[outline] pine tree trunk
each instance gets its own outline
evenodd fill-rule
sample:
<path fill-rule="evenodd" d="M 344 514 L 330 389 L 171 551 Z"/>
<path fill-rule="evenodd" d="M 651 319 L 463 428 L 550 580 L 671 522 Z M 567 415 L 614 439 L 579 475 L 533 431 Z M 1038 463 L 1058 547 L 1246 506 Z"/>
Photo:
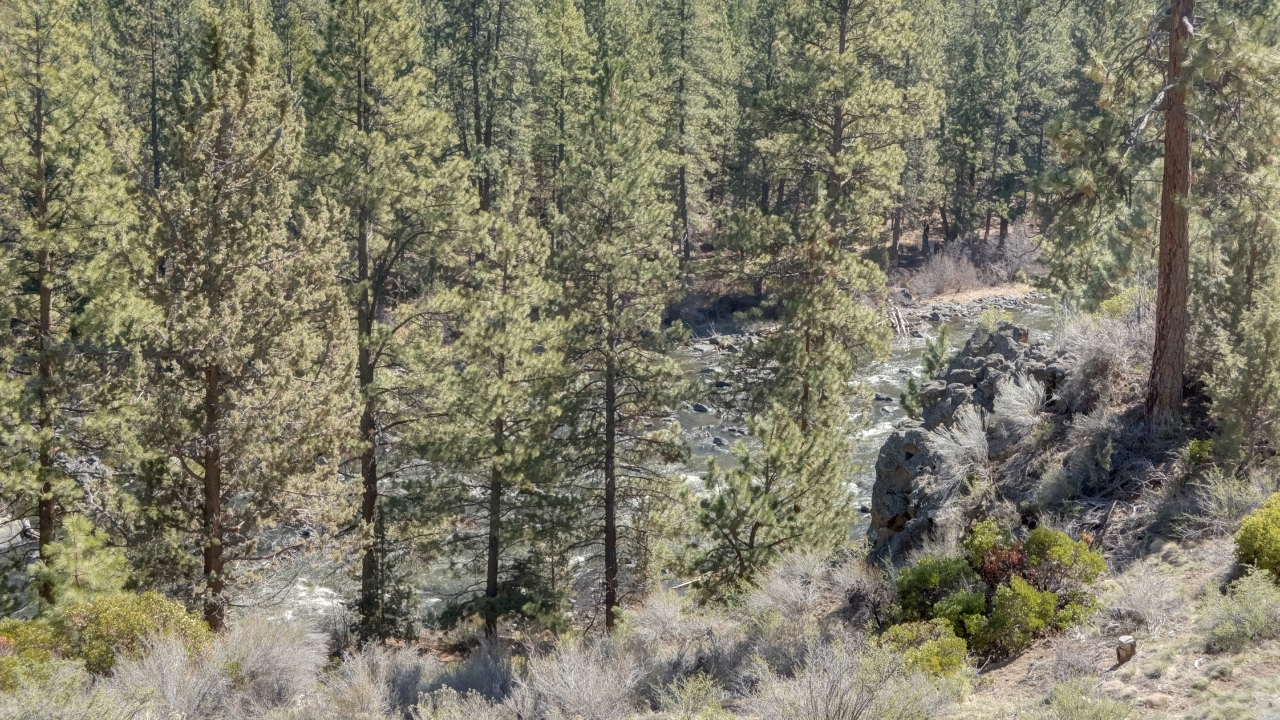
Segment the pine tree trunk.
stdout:
<path fill-rule="evenodd" d="M 359 221 L 357 247 L 357 278 L 361 285 L 360 295 L 357 301 L 357 328 L 359 345 L 357 359 L 359 383 L 364 405 L 360 423 L 360 439 L 365 445 L 360 459 L 362 491 L 360 518 L 363 527 L 375 528 L 378 521 L 378 455 L 376 415 L 372 393 L 375 374 L 374 362 L 370 347 L 374 311 L 369 268 L 369 229 L 367 219 L 362 212 Z M 361 566 L 361 592 L 360 603 L 361 613 L 367 618 L 378 613 L 380 595 L 378 565 L 379 561 L 377 543 L 370 543 L 364 550 Z"/>
<path fill-rule="evenodd" d="M 1000 220 L 998 242 L 998 248 L 1002 251 L 1004 248 L 1008 237 L 1009 223 L 1008 218 L 1001 215 Z"/>
<path fill-rule="evenodd" d="M 889 268 L 892 270 L 898 268 L 899 264 L 900 244 L 902 225 L 902 208 L 895 209 L 892 221 L 892 236 L 889 257 Z"/>
<path fill-rule="evenodd" d="M 677 205 L 681 232 L 680 239 L 683 256 L 683 262 L 686 266 L 690 260 L 691 250 L 691 240 L 689 226 L 687 187 L 687 168 L 683 165 L 679 168 Z"/>
<path fill-rule="evenodd" d="M 612 630 L 615 623 L 615 609 L 618 605 L 618 575 L 616 501 L 616 441 L 617 431 L 616 420 L 617 404 L 615 366 L 611 356 L 607 362 L 605 377 L 604 411 L 605 415 L 604 454 L 604 544 L 605 625 L 606 630 Z M 608 346 L 611 352 L 613 346 L 611 337 Z"/>
<path fill-rule="evenodd" d="M 1146 407 L 1151 424 L 1162 424 L 1176 417 L 1182 402 L 1182 385 L 1185 366 L 1185 347 L 1189 321 L 1187 304 L 1189 276 L 1189 230 L 1188 203 L 1191 178 L 1190 140 L 1186 104 L 1188 89 L 1182 73 L 1189 27 L 1194 15 L 1194 0 L 1175 0 L 1171 13 L 1170 39 L 1167 84 L 1171 86 L 1165 118 L 1165 143 L 1160 222 L 1156 330 L 1153 358 Z"/>
<path fill-rule="evenodd" d="M 39 306 L 39 325 L 41 357 L 39 363 L 39 396 L 41 409 L 40 422 L 42 433 L 39 454 L 40 475 L 43 479 L 39 503 L 39 551 L 41 560 L 49 561 L 48 547 L 56 539 L 57 517 L 57 502 L 52 482 L 52 476 L 55 471 L 53 464 L 54 405 L 50 393 L 53 379 L 52 332 L 52 273 L 50 252 L 46 248 L 40 255 Z M 52 584 L 44 581 L 39 588 L 40 597 L 47 602 L 52 602 Z M 44 188 L 42 185 L 38 202 L 42 207 L 45 203 Z M 41 211 L 42 225 L 44 215 Z"/>
<path fill-rule="evenodd" d="M 203 432 L 205 445 L 203 462 L 204 476 L 204 491 L 203 524 L 204 536 L 203 569 L 207 587 L 204 614 L 206 622 L 212 631 L 221 631 L 225 620 L 225 605 L 223 593 L 225 587 L 221 501 L 222 497 L 222 469 L 220 453 L 220 440 L 218 434 L 220 385 L 221 373 L 218 365 L 213 364 L 206 367 L 206 390 L 204 404 L 205 424 Z"/>
<path fill-rule="evenodd" d="M 922 231 L 921 246 L 921 256 L 926 260 L 930 257 L 931 251 L 929 235 L 930 229 L 930 223 L 926 222 L 923 227 Z"/>
<path fill-rule="evenodd" d="M 39 349 L 40 353 L 38 394 L 42 435 L 39 451 L 40 476 L 43 480 L 38 502 L 39 528 L 38 548 L 41 560 L 49 561 L 48 547 L 55 540 L 57 503 L 52 482 L 53 466 L 52 440 L 53 430 L 53 401 L 51 396 L 53 368 L 52 345 L 52 260 L 48 247 L 40 251 L 38 272 L 39 300 Z M 35 161 L 34 176 L 37 225 L 42 235 L 48 231 L 48 184 L 44 142 L 45 118 L 44 91 L 38 87 L 34 89 L 35 98 L 32 146 Z M 46 601 L 52 601 L 52 584 L 41 583 L 39 594 Z"/>
<path fill-rule="evenodd" d="M 488 513 L 488 539 L 485 595 L 489 602 L 485 610 L 485 634 L 493 638 L 497 631 L 497 616 L 496 601 L 499 591 L 499 567 L 502 497 L 504 484 L 499 459 L 503 451 L 505 430 L 503 418 L 494 418 L 494 443 L 495 453 L 492 463 Z M 499 377 L 501 377 L 502 363 L 499 359 Z"/>

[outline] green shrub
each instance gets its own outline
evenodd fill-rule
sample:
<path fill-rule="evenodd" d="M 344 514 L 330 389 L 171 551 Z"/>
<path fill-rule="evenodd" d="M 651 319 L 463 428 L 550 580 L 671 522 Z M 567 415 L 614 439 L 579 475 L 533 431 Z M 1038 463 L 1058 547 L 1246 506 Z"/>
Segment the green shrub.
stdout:
<path fill-rule="evenodd" d="M 70 653 L 70 647 L 60 630 L 47 622 L 40 620 L 25 621 L 9 618 L 0 621 L 0 691 L 13 692 L 25 681 L 46 681 L 51 661 Z"/>
<path fill-rule="evenodd" d="M 975 569 L 982 566 L 984 556 L 992 549 L 998 545 L 1007 542 L 1007 535 L 994 519 L 989 518 L 976 523 L 962 541 L 970 563 Z"/>
<path fill-rule="evenodd" d="M 1257 640 L 1280 637 L 1280 590 L 1275 583 L 1275 576 L 1266 570 L 1255 570 L 1248 575 L 1230 584 L 1225 595 L 1214 595 L 1208 598 L 1202 612 L 1202 625 L 1206 635 L 1206 644 L 1211 651 L 1220 652 L 1236 651 Z"/>
<path fill-rule="evenodd" d="M 1013 313 L 1002 310 L 992 305 L 988 307 L 979 314 L 979 321 L 982 326 L 990 332 L 994 332 L 1001 323 L 1009 322 L 1013 322 Z"/>
<path fill-rule="evenodd" d="M 118 657 L 136 655 L 141 651 L 143 642 L 150 636 L 164 634 L 174 635 L 193 647 L 209 641 L 210 633 L 202 619 L 187 611 L 185 607 L 154 592 L 141 594 L 124 593 L 67 608 L 62 616 L 65 630 L 89 672 L 100 673 L 110 670 Z"/>
<path fill-rule="evenodd" d="M 1063 533 L 1045 528 L 1033 529 L 1023 544 L 1027 567 L 1026 577 L 1039 589 L 1056 593 L 1064 604 L 1073 603 L 1083 605 L 1089 601 L 1084 587 L 1091 584 L 1106 570 L 1105 562 L 1100 554 L 1090 549 L 1085 542 L 1073 540 Z"/>
<path fill-rule="evenodd" d="M 975 650 L 994 656 L 1010 656 L 1023 651 L 1029 647 L 1035 638 L 1042 635 L 1054 626 L 1055 614 L 1058 598 L 1054 592 L 1039 591 L 1021 578 L 1014 576 L 1008 584 L 997 587 L 992 604 L 991 614 L 973 636 L 972 644 Z"/>
<path fill-rule="evenodd" d="M 1213 458 L 1213 446 L 1214 444 L 1212 439 L 1205 439 L 1201 440 L 1191 440 L 1186 447 L 1186 454 L 1188 463 L 1193 466 L 1202 465 L 1210 462 Z"/>
<path fill-rule="evenodd" d="M 1241 564 L 1254 566 L 1267 571 L 1273 575 L 1280 575 L 1280 493 L 1275 493 L 1263 505 L 1245 518 L 1235 538 L 1238 558 Z"/>
<path fill-rule="evenodd" d="M 88 671 L 98 673 L 108 672 L 120 657 L 135 656 L 141 652 L 145 640 L 151 636 L 165 634 L 176 636 L 190 647 L 206 645 L 211 636 L 204 622 L 181 605 L 153 592 L 141 594 L 123 593 L 72 606 L 35 620 L 7 619 L 0 621 L 0 690 L 13 690 L 26 678 L 43 681 L 51 662 L 60 658 L 80 660 Z"/>
<path fill-rule="evenodd" d="M 954 632 L 961 637 L 970 637 L 983 623 L 986 610 L 986 595 L 979 591 L 974 592 L 959 590 L 943 598 L 933 606 L 933 617 L 945 619 L 950 622 Z"/>
<path fill-rule="evenodd" d="M 897 576 L 898 600 L 904 621 L 926 620 L 932 618 L 934 605 L 953 592 L 978 586 L 980 580 L 963 558 L 949 558 L 926 556 L 913 566 L 902 569 Z"/>
<path fill-rule="evenodd" d="M 954 634 L 950 622 L 940 617 L 930 621 L 913 622 L 895 625 L 885 632 L 883 639 L 890 647 L 903 654 L 904 662 L 908 669 L 917 669 L 939 676 L 951 675 L 963 668 L 967 649 L 965 641 Z"/>

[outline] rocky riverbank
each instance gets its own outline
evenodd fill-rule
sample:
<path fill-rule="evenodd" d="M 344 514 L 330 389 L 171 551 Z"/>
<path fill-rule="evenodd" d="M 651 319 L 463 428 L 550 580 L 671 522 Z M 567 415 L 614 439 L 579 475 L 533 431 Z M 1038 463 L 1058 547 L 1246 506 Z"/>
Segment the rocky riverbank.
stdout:
<path fill-rule="evenodd" d="M 1006 460 L 1014 453 L 1027 427 L 1016 427 L 995 417 L 1001 393 L 1012 392 L 1039 398 L 1039 407 L 1029 408 L 1031 414 L 1064 410 L 1044 401 L 1071 370 L 1065 353 L 1040 342 L 1031 344 L 1027 328 L 1005 322 L 992 331 L 978 327 L 960 352 L 934 377 L 919 386 L 920 419 L 900 422 L 882 445 L 875 465 L 876 476 L 872 490 L 870 535 L 877 548 L 896 558 L 903 558 L 926 543 L 959 539 L 965 519 L 953 499 L 966 490 L 952 467 L 956 447 L 978 466 Z M 955 429 L 959 417 L 966 406 L 977 410 L 978 425 Z"/>

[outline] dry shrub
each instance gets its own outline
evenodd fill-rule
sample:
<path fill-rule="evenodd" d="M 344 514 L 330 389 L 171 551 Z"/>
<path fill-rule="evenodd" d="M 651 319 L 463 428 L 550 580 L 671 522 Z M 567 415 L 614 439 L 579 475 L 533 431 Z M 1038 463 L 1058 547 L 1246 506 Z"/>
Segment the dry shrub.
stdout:
<path fill-rule="evenodd" d="M 1260 506 L 1268 496 L 1276 490 L 1275 477 L 1255 471 L 1241 478 L 1216 466 L 1207 468 L 1189 483 L 1185 497 L 1180 499 L 1181 510 L 1173 522 L 1178 536 L 1189 538 L 1229 535 L 1237 532 L 1243 518 Z"/>
<path fill-rule="evenodd" d="M 1040 245 L 1024 222 L 1019 221 L 1013 224 L 1003 245 L 996 244 L 989 248 L 983 263 L 991 280 L 999 282 L 1007 282 L 1015 280 L 1023 280 L 1033 273 L 1040 256 Z"/>
<path fill-rule="evenodd" d="M 1150 362 L 1152 327 L 1150 313 L 1133 312 L 1116 318 L 1085 315 L 1069 316 L 1062 321 L 1057 340 L 1058 347 L 1076 360 L 1074 365 L 1055 393 L 1074 414 L 1088 413 L 1115 401 L 1129 384 L 1142 379 L 1133 369 Z"/>
<path fill-rule="evenodd" d="M 1100 697 L 1096 691 L 1093 682 L 1080 678 L 1058 683 L 1044 703 L 1040 712 L 1031 712 L 1027 716 L 1041 720 L 1125 720 L 1138 717 L 1136 712 L 1128 703 L 1113 701 Z"/>
<path fill-rule="evenodd" d="M 766 667 L 759 667 L 762 680 L 755 696 L 749 700 L 750 709 L 760 717 L 796 720 L 909 720 L 931 718 L 947 701 L 925 675 L 907 672 L 900 655 L 856 635 L 846 635 L 829 643 L 815 644 L 793 677 L 779 677 Z"/>
<path fill-rule="evenodd" d="M 954 424 L 950 428 L 942 427 L 933 432 L 933 441 L 930 448 L 939 462 L 940 473 L 948 483 L 955 484 L 968 480 L 984 482 L 990 479 L 990 467 L 985 420 L 974 405 L 965 405 L 957 411 Z"/>
<path fill-rule="evenodd" d="M 637 710 L 636 693 L 645 670 L 634 656 L 623 652 L 610 642 L 602 641 L 592 643 L 581 639 L 570 639 L 561 643 L 553 653 L 530 656 L 527 674 L 520 682 L 517 700 L 533 707 L 535 717 L 561 716 L 586 720 L 621 720 Z"/>
<path fill-rule="evenodd" d="M 1103 603 L 1113 619 L 1134 627 L 1141 627 L 1154 634 L 1159 632 L 1175 622 L 1184 600 L 1178 581 L 1164 565 L 1149 560 L 1145 562 L 1132 564 L 1125 572 L 1113 577 L 1114 587 Z"/>
<path fill-rule="evenodd" d="M 908 279 L 908 285 L 912 292 L 919 297 L 925 298 L 977 288 L 983 285 L 978 270 L 968 257 L 948 252 L 943 252 L 933 256 Z"/>
<path fill-rule="evenodd" d="M 151 638 L 142 657 L 121 662 L 106 685 L 116 691 L 128 695 L 144 695 L 150 698 L 150 707 L 161 716 L 185 719 L 250 717 L 293 705 L 313 691 L 325 657 L 323 638 L 307 633 L 303 628 L 287 622 L 251 617 L 240 620 L 225 634 L 216 638 L 213 649 L 194 655 L 180 639 L 170 636 Z"/>
<path fill-rule="evenodd" d="M 465 660 L 448 666 L 425 690 L 430 691 L 447 688 L 463 696 L 474 694 L 499 703 L 510 694 L 515 684 L 515 680 L 510 650 L 502 643 L 486 640 L 469 654 Z M 413 700 L 402 692 L 404 700 Z"/>
<path fill-rule="evenodd" d="M 234 692 L 224 704 L 234 706 L 236 713 L 247 715 L 289 705 L 312 689 L 325 660 L 324 640 L 322 636 L 312 634 L 296 624 L 258 617 L 249 617 L 235 623 L 227 633 L 218 639 L 212 661 L 229 679 Z"/>
<path fill-rule="evenodd" d="M 162 718 L 179 718 L 192 720 L 217 717 L 229 703 L 233 692 L 229 677 L 207 657 L 192 657 L 182 641 L 172 637 L 162 636 L 149 641 L 142 657 L 118 663 L 108 685 L 121 694 L 145 695 L 150 699 L 149 706 Z"/>
<path fill-rule="evenodd" d="M 1082 678 L 1087 678 L 1095 675 L 1096 671 L 1093 661 L 1090 656 L 1089 650 L 1085 644 L 1076 639 L 1063 637 L 1053 640 L 1050 648 L 1051 656 L 1051 675 L 1056 682 L 1067 682 Z"/>
<path fill-rule="evenodd" d="M 1212 593 L 1203 606 L 1201 620 L 1208 649 L 1215 652 L 1231 652 L 1239 650 L 1257 641 L 1280 637 L 1280 591 L 1275 582 L 1275 576 L 1264 570 L 1256 570 L 1229 585 L 1225 594 Z"/>
<path fill-rule="evenodd" d="M 731 682 L 745 659 L 743 644 L 745 637 L 741 626 L 710 607 L 696 608 L 686 599 L 673 592 L 657 592 L 648 597 L 645 602 L 626 613 L 625 620 L 632 642 L 646 658 L 646 665 L 651 668 L 654 681 L 662 685 L 669 685 L 698 674 L 707 674 L 724 684 Z"/>
<path fill-rule="evenodd" d="M 779 558 L 769 571 L 760 578 L 756 586 L 747 598 L 747 607 L 758 613 L 775 612 L 786 618 L 810 618 L 815 616 L 824 603 L 828 603 L 830 598 L 829 571 L 826 557 L 818 553 L 801 551 L 787 554 Z"/>
<path fill-rule="evenodd" d="M 1038 380 L 1020 375 L 1003 378 L 997 383 L 994 404 L 995 419 L 1003 431 L 1014 437 L 1024 434 L 1041 419 L 1045 398 L 1045 388 Z"/>
<path fill-rule="evenodd" d="M 121 692 L 114 688 L 93 687 L 92 678 L 76 662 L 55 662 L 50 665 L 48 675 L 42 678 L 24 677 L 15 692 L 0 692 L 0 718 L 11 720 L 150 720 L 155 716 L 145 713 L 146 697 L 136 692 Z"/>
<path fill-rule="evenodd" d="M 429 694 L 424 694 L 415 710 L 415 717 L 419 720 L 516 720 L 521 717 L 513 708 L 503 705 L 496 705 L 477 693 L 460 694 L 451 688 L 445 688 Z"/>

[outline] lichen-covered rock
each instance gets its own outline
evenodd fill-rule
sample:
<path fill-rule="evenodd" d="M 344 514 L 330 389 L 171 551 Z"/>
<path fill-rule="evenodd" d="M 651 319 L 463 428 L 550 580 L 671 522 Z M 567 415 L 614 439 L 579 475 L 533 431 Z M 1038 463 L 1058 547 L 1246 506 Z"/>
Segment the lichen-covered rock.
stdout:
<path fill-rule="evenodd" d="M 874 542 L 893 558 L 899 559 L 928 540 L 936 540 L 960 532 L 962 518 L 947 505 L 949 490 L 937 475 L 937 460 L 931 451 L 932 434 L 919 423 L 907 422 L 898 427 L 882 446 L 876 465 L 876 480 L 872 494 L 870 531 Z"/>

